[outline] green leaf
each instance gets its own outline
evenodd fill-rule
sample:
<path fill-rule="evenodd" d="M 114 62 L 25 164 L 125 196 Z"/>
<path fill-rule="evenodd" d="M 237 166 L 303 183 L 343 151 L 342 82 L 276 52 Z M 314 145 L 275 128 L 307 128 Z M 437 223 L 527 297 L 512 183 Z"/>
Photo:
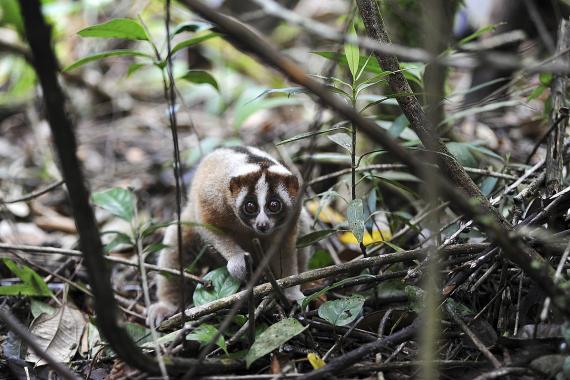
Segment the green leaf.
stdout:
<path fill-rule="evenodd" d="M 403 252 L 404 250 L 404 249 L 400 247 L 395 244 L 388 241 L 382 241 L 381 244 L 385 244 L 389 246 L 390 248 L 394 249 L 395 252 Z"/>
<path fill-rule="evenodd" d="M 352 140 L 351 136 L 346 133 L 337 133 L 335 134 L 326 136 L 330 139 L 330 140 L 334 142 L 350 153 L 352 152 Z"/>
<path fill-rule="evenodd" d="M 332 133 L 341 130 L 346 130 L 346 127 L 338 126 L 340 127 L 335 127 L 325 130 L 321 130 L 314 132 L 307 132 L 300 134 L 288 139 L 280 141 L 279 143 L 275 144 L 277 146 L 285 144 L 304 139 L 311 137 L 315 135 Z"/>
<path fill-rule="evenodd" d="M 216 327 L 210 324 L 204 323 L 199 326 L 195 329 L 190 332 L 186 337 L 187 340 L 197 341 L 203 344 L 208 344 L 218 333 Z M 221 348 L 227 353 L 227 347 L 225 339 L 221 334 L 217 340 L 216 344 Z"/>
<path fill-rule="evenodd" d="M 202 31 L 211 29 L 212 25 L 208 23 L 200 21 L 188 21 L 190 22 L 185 22 L 178 25 L 176 27 L 172 33 L 171 37 L 184 32 L 188 32 L 197 33 Z"/>
<path fill-rule="evenodd" d="M 252 100 L 258 100 L 256 99 L 262 98 L 269 94 L 273 94 L 275 93 L 282 94 L 286 94 L 289 96 L 296 95 L 302 93 L 308 93 L 309 91 L 303 87 L 288 87 L 286 88 L 274 88 L 265 90 L 258 95 Z"/>
<path fill-rule="evenodd" d="M 308 269 L 312 270 L 322 268 L 334 264 L 334 262 L 329 252 L 325 250 L 316 250 L 311 256 L 308 262 Z"/>
<path fill-rule="evenodd" d="M 362 310 L 365 301 L 364 297 L 357 295 L 333 301 L 328 301 L 321 305 L 318 310 L 318 315 L 333 325 L 338 326 L 344 326 L 350 323 L 356 319 Z"/>
<path fill-rule="evenodd" d="M 548 73 L 546 72 L 544 73 L 540 73 L 539 76 L 539 80 L 542 86 L 547 87 L 549 87 L 551 84 L 553 77 L 552 73 Z"/>
<path fill-rule="evenodd" d="M 181 78 L 193 83 L 200 84 L 209 84 L 217 90 L 219 91 L 218 83 L 212 75 L 206 71 L 200 70 L 189 70 L 185 75 L 181 77 Z"/>
<path fill-rule="evenodd" d="M 98 206 L 106 210 L 112 214 L 126 221 L 131 222 L 134 217 L 135 205 L 135 198 L 132 192 L 128 190 L 120 188 L 112 188 L 107 190 L 93 193 L 91 197 L 92 202 Z"/>
<path fill-rule="evenodd" d="M 405 284 L 401 278 L 394 278 L 382 282 L 376 286 L 376 294 L 380 294 L 384 296 L 402 295 L 404 290 Z M 390 269 L 384 273 L 392 273 L 396 270 Z M 397 265 L 398 269 L 404 269 L 403 266 Z"/>
<path fill-rule="evenodd" d="M 312 232 L 311 232 L 298 238 L 296 245 L 297 248 L 301 248 L 309 246 L 334 234 L 338 231 L 334 229 L 324 229 Z"/>
<path fill-rule="evenodd" d="M 405 115 L 403 114 L 402 114 L 394 120 L 394 121 L 388 130 L 389 135 L 394 138 L 399 138 L 403 131 L 409 126 L 409 122 Z"/>
<path fill-rule="evenodd" d="M 362 243 L 364 234 L 365 224 L 363 201 L 360 199 L 354 199 L 349 203 L 347 211 L 347 219 L 351 230 L 354 235 L 359 243 Z"/>
<path fill-rule="evenodd" d="M 504 158 L 499 155 L 491 150 L 485 147 L 479 145 L 473 144 L 469 144 L 469 148 L 471 151 L 475 151 L 485 155 L 496 159 L 502 162 L 505 162 Z"/>
<path fill-rule="evenodd" d="M 301 304 L 301 308 L 304 309 L 308 306 L 311 301 L 318 298 L 329 291 L 338 287 L 342 286 L 347 283 L 351 282 L 355 280 L 369 278 L 373 279 L 375 276 L 368 274 L 363 274 L 353 277 L 346 278 L 333 284 L 322 289 L 314 293 L 309 296 L 304 298 Z"/>
<path fill-rule="evenodd" d="M 468 307 L 465 305 L 450 298 L 449 297 L 446 301 L 446 305 L 456 314 L 457 314 L 462 317 L 474 316 L 476 313 Z"/>
<path fill-rule="evenodd" d="M 53 295 L 44 281 L 42 277 L 29 267 L 17 264 L 13 261 L 7 258 L 6 257 L 3 261 L 7 268 L 17 276 L 23 283 L 0 287 L 0 295 L 9 296 L 42 296 L 49 297 Z"/>
<path fill-rule="evenodd" d="M 150 254 L 158 252 L 164 249 L 169 247 L 169 245 L 161 243 L 155 243 L 147 246 L 143 249 L 143 253 L 148 254 Z"/>
<path fill-rule="evenodd" d="M 425 66 L 424 64 L 416 63 L 400 63 L 400 70 L 407 79 L 415 82 L 421 85 L 422 83 L 422 76 Z M 360 56 L 358 60 L 366 63 L 363 66 L 363 70 L 377 75 L 380 74 L 389 74 L 382 70 L 375 57 L 373 55 L 369 60 L 367 56 Z M 345 66 L 348 66 L 348 60 L 345 54 L 338 54 L 332 51 L 313 51 L 313 53 L 325 58 L 332 60 L 338 57 L 338 63 Z"/>
<path fill-rule="evenodd" d="M 485 177 L 480 186 L 481 191 L 483 195 L 487 197 L 490 196 L 498 182 L 498 178 L 494 177 Z"/>
<path fill-rule="evenodd" d="M 117 231 L 113 231 L 109 233 L 111 233 L 115 234 L 115 237 L 110 242 L 105 245 L 104 249 L 106 253 L 111 252 L 122 246 L 125 246 L 130 247 L 134 246 L 134 243 L 130 236 L 124 233 Z"/>
<path fill-rule="evenodd" d="M 542 95 L 542 94 L 546 89 L 546 87 L 544 86 L 539 86 L 535 88 L 528 97 L 529 102 L 530 101 L 535 99 Z"/>
<path fill-rule="evenodd" d="M 0 3 L 0 26 L 13 25 L 21 36 L 24 34 L 24 27 L 18 1 L 16 0 L 2 0 Z"/>
<path fill-rule="evenodd" d="M 490 103 L 477 107 L 470 107 L 458 112 L 451 113 L 445 120 L 440 123 L 440 125 L 450 124 L 456 121 L 464 118 L 468 116 L 475 115 L 486 112 L 497 110 L 497 109 L 518 106 L 522 103 L 518 100 L 508 100 L 506 101 L 499 101 Z"/>
<path fill-rule="evenodd" d="M 40 314 L 44 313 L 50 315 L 54 314 L 55 313 L 57 309 L 54 307 L 46 303 L 32 299 L 31 301 L 30 310 L 32 314 L 33 318 L 37 318 Z"/>
<path fill-rule="evenodd" d="M 424 298 L 424 290 L 418 287 L 409 285 L 404 288 L 405 293 L 409 300 L 408 307 L 409 310 L 418 313 L 422 310 Z"/>
<path fill-rule="evenodd" d="M 348 43 L 344 45 L 344 51 L 350 71 L 354 80 L 356 80 L 359 67 L 359 57 L 360 59 L 359 50 L 359 46 L 352 44 Z M 348 34 L 352 36 L 356 36 L 355 28 L 353 23 L 350 29 Z"/>
<path fill-rule="evenodd" d="M 251 347 L 245 358 L 246 360 L 246 367 L 249 368 L 252 363 L 281 346 L 283 344 L 291 339 L 305 330 L 308 326 L 304 327 L 300 322 L 292 318 L 288 318 L 274 324 L 269 327 L 261 334 L 259 336 Z"/>
<path fill-rule="evenodd" d="M 370 108 L 380 104 L 388 100 L 392 99 L 392 97 L 383 97 L 383 98 L 369 103 L 364 107 L 360 110 L 360 113 L 363 113 Z"/>
<path fill-rule="evenodd" d="M 174 225 L 178 223 L 176 222 L 177 221 L 156 223 L 155 221 L 150 221 L 152 222 L 145 223 L 143 227 L 141 229 L 141 236 L 143 237 L 147 237 L 151 235 L 156 231 L 159 229 L 167 227 L 171 225 Z"/>
<path fill-rule="evenodd" d="M 216 33 L 211 32 L 213 33 L 208 33 L 185 40 L 177 44 L 172 48 L 171 53 L 172 56 L 182 49 L 189 47 L 210 39 L 216 37 L 220 36 L 218 35 L 220 34 Z"/>
<path fill-rule="evenodd" d="M 129 77 L 133 74 L 138 71 L 142 68 L 148 64 L 142 63 L 132 63 L 134 64 L 130 64 L 128 68 L 127 77 Z"/>
<path fill-rule="evenodd" d="M 207 274 L 203 279 L 211 282 L 211 289 L 206 289 L 202 284 L 198 284 L 193 295 L 193 301 L 195 306 L 200 306 L 219 299 L 233 294 L 237 292 L 240 286 L 240 282 L 229 274 L 226 267 L 221 267 Z"/>
<path fill-rule="evenodd" d="M 446 144 L 447 147 L 450 153 L 460 162 L 462 166 L 471 167 L 477 167 L 478 163 L 477 160 L 470 150 L 469 144 L 465 143 L 451 142 Z"/>
<path fill-rule="evenodd" d="M 118 50 L 115 50 L 103 52 L 84 57 L 69 65 L 63 69 L 64 72 L 72 70 L 91 62 L 99 60 L 110 57 L 125 56 L 139 56 L 152 59 L 154 58 L 150 55 L 140 51 L 128 49 L 122 49 Z"/>
<path fill-rule="evenodd" d="M 126 332 L 135 343 L 140 346 L 144 345 L 144 344 L 152 342 L 151 330 L 142 325 L 136 323 L 128 322 L 125 325 Z"/>
<path fill-rule="evenodd" d="M 319 163 L 334 164 L 346 164 L 351 165 L 351 156 L 347 154 L 341 153 L 315 153 L 313 154 L 307 155 L 303 158 L 309 158 L 314 161 Z"/>
<path fill-rule="evenodd" d="M 494 31 L 499 24 L 492 24 L 483 27 L 459 41 L 458 44 L 460 46 L 465 44 L 477 38 L 481 35 L 490 31 Z"/>
<path fill-rule="evenodd" d="M 133 40 L 144 40 L 148 42 L 149 38 L 143 26 L 136 20 L 124 18 L 116 18 L 118 19 L 113 19 L 104 23 L 91 26 L 81 30 L 77 33 L 83 37 L 112 38 L 117 38 Z"/>

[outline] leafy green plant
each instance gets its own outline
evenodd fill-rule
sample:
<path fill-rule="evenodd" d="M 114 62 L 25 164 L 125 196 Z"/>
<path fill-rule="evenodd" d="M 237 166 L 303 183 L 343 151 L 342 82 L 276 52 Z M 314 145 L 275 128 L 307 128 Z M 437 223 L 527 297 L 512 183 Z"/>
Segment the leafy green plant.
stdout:
<path fill-rule="evenodd" d="M 3 286 L 0 287 L 0 295 L 9 296 L 25 296 L 48 297 L 54 297 L 52 292 L 49 289 L 42 277 L 32 269 L 24 265 L 19 265 L 6 257 L 3 261 L 4 265 L 22 281 L 22 283 L 18 284 Z"/>
<path fill-rule="evenodd" d="M 194 292 L 193 297 L 194 305 L 197 306 L 205 304 L 236 293 L 240 286 L 240 282 L 229 274 L 226 267 L 221 267 L 210 272 L 203 277 L 204 280 L 210 282 L 212 285 L 207 288 L 201 284 L 198 285 Z"/>
<path fill-rule="evenodd" d="M 90 26 L 79 31 L 78 35 L 85 38 L 121 39 L 146 42 L 152 53 L 135 49 L 117 49 L 98 53 L 84 57 L 64 68 L 64 71 L 71 71 L 88 63 L 111 57 L 138 57 L 141 61 L 132 64 L 128 72 L 128 76 L 145 66 L 152 65 L 160 69 L 165 78 L 168 55 L 160 52 L 157 45 L 153 40 L 144 24 L 134 19 L 122 18 L 116 18 L 97 25 Z M 211 26 L 202 22 L 185 22 L 175 28 L 170 37 L 172 39 L 178 34 L 190 32 L 193 36 L 174 45 L 170 53 L 170 57 L 182 50 L 219 36 L 219 34 L 210 31 Z M 180 78 L 197 84 L 207 83 L 219 91 L 218 83 L 210 73 L 202 70 L 189 70 Z"/>
<path fill-rule="evenodd" d="M 118 246 L 138 249 L 138 243 L 158 229 L 168 226 L 171 223 L 157 223 L 152 221 L 146 222 L 140 222 L 137 217 L 136 199 L 133 193 L 129 190 L 121 188 L 113 188 L 102 191 L 93 193 L 90 200 L 96 205 L 104 209 L 110 213 L 129 223 L 131 228 L 128 234 L 120 231 L 106 231 L 105 234 L 110 234 L 115 237 L 105 246 L 105 251 L 109 252 L 120 247 Z M 146 246 L 140 253 L 146 255 L 160 251 L 165 246 L 159 243 Z"/>
<path fill-rule="evenodd" d="M 208 344 L 218 333 L 218 329 L 214 326 L 210 324 L 204 323 L 194 329 L 186 336 L 186 340 L 198 341 L 202 344 Z M 216 343 L 219 347 L 223 349 L 226 354 L 228 354 L 226 342 L 224 336 L 220 335 L 217 340 Z"/>

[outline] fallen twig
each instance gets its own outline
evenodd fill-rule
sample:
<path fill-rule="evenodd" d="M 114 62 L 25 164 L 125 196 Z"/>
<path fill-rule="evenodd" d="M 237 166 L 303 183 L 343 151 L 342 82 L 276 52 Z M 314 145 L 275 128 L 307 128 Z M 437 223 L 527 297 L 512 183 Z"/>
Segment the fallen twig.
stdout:
<path fill-rule="evenodd" d="M 478 350 L 492 363 L 495 368 L 500 368 L 501 364 L 498 360 L 488 349 L 475 334 L 459 316 L 452 310 L 451 306 L 447 305 L 446 310 L 453 320 L 469 338 L 473 343 Z"/>
<path fill-rule="evenodd" d="M 64 180 L 59 180 L 43 188 L 39 189 L 15 199 L 5 200 L 4 201 L 0 200 L 0 202 L 2 202 L 6 204 L 8 204 L 27 201 L 33 199 L 51 191 L 52 190 L 64 184 Z"/>

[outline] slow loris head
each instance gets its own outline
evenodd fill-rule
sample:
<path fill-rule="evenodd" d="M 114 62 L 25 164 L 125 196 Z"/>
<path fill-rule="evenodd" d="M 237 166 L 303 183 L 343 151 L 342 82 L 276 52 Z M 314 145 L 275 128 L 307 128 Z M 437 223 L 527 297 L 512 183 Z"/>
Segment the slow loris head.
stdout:
<path fill-rule="evenodd" d="M 236 169 L 230 180 L 229 189 L 231 207 L 240 222 L 258 235 L 270 235 L 285 222 L 288 215 L 293 212 L 299 189 L 299 183 L 297 177 L 291 173 L 288 169 L 266 153 L 258 149 L 250 147 L 232 148 L 240 155 L 240 159 L 244 159 L 243 165 L 235 165 Z"/>

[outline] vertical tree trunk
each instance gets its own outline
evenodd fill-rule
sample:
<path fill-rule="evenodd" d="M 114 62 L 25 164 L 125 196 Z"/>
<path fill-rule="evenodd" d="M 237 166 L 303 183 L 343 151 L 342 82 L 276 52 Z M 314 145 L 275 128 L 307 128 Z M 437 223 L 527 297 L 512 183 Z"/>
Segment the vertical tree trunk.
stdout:
<path fill-rule="evenodd" d="M 567 78 L 567 74 L 554 74 L 551 86 L 552 109 L 549 122 L 551 126 L 558 122 L 554 129 L 549 135 L 547 145 L 546 170 L 546 180 L 547 196 L 551 196 L 560 190 L 562 181 L 563 157 L 564 140 L 568 124 L 568 111 L 563 109 L 567 106 L 566 98 Z M 561 63 L 570 64 L 568 50 L 570 47 L 570 21 L 564 19 L 561 21 L 556 52 L 558 56 L 556 63 Z"/>

